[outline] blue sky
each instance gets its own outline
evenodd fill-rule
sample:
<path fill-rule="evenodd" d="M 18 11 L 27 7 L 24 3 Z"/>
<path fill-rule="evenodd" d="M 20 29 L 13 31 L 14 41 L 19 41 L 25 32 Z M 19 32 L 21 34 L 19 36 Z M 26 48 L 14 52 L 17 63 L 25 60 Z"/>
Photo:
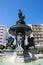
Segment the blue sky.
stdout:
<path fill-rule="evenodd" d="M 42 24 L 43 22 L 43 0 L 0 0 L 0 24 L 3 24 L 7 26 L 8 27 L 9 27 L 15 24 L 18 19 L 18 11 L 20 8 L 23 12 L 23 16 L 24 14 L 26 18 L 25 17 L 26 24 Z"/>

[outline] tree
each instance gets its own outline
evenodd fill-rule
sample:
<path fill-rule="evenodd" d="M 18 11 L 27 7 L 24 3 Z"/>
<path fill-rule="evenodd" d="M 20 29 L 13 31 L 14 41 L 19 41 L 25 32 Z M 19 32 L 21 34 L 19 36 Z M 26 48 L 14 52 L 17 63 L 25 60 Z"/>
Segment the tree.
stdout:
<path fill-rule="evenodd" d="M 0 49 L 2 49 L 2 51 L 5 47 L 5 46 L 0 44 Z"/>
<path fill-rule="evenodd" d="M 10 37 L 9 36 L 8 41 L 6 45 L 7 46 L 9 46 L 13 45 L 14 39 L 15 38 Z"/>

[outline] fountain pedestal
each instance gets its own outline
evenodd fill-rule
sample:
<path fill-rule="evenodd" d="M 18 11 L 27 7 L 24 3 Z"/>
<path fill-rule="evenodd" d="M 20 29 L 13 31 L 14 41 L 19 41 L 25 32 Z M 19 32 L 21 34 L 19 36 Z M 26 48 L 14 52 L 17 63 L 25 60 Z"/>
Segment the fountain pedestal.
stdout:
<path fill-rule="evenodd" d="M 15 62 L 24 62 L 24 60 L 23 49 L 21 46 L 18 46 L 16 49 L 16 57 Z"/>
<path fill-rule="evenodd" d="M 15 49 L 16 53 L 16 58 L 15 62 L 24 62 L 24 58 L 23 51 L 24 51 L 22 47 L 21 46 L 22 42 L 22 38 L 21 34 L 23 33 L 18 33 L 17 38 L 17 48 Z"/>

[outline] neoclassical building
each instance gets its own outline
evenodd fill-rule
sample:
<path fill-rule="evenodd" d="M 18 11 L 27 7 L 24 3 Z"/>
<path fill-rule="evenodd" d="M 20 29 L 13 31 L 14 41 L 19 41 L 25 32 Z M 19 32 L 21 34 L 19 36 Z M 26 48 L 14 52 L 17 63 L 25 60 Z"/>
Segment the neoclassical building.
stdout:
<path fill-rule="evenodd" d="M 35 39 L 35 43 L 41 43 L 42 45 L 43 41 L 43 24 L 30 24 L 31 27 L 33 32 L 32 31 L 32 35 L 33 35 Z"/>

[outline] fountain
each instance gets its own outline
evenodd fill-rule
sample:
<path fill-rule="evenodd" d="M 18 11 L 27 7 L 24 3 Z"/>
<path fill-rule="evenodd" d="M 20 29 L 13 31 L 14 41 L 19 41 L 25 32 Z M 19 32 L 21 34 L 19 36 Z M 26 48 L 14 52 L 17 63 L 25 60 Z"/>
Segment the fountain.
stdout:
<path fill-rule="evenodd" d="M 22 11 L 21 10 L 19 10 L 19 13 L 18 12 L 19 20 L 16 22 L 16 24 L 10 27 L 9 32 L 12 35 L 16 37 L 16 48 L 15 50 L 17 55 L 16 57 L 16 62 L 24 62 L 25 60 L 28 60 L 30 57 L 29 57 L 28 49 L 26 48 L 26 46 L 24 42 L 26 36 L 25 35 L 27 35 L 27 38 L 31 34 L 32 30 L 30 26 L 26 25 L 25 21 L 24 20 L 25 19 L 25 16 L 22 15 Z M 27 45 L 28 48 L 29 44 Z M 32 54 L 31 54 L 32 57 Z M 28 42 L 29 43 L 29 42 Z"/>

